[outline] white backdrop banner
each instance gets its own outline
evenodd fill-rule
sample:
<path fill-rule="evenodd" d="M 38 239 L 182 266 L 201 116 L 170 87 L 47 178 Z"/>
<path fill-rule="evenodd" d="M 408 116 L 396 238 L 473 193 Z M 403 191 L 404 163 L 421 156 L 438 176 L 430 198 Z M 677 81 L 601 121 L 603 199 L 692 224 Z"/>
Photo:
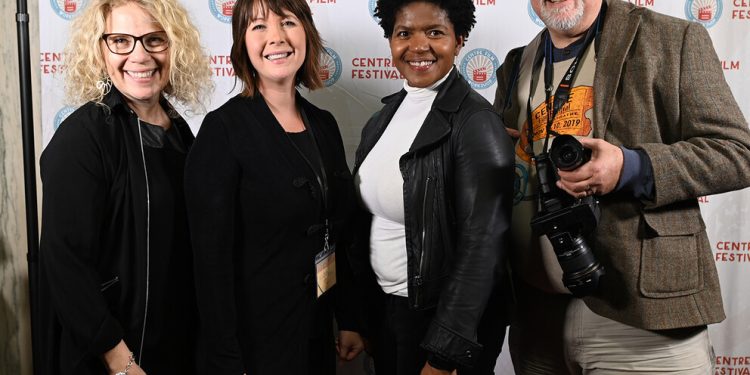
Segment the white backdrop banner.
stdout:
<path fill-rule="evenodd" d="M 351 167 L 361 129 L 370 115 L 381 107 L 380 98 L 401 89 L 402 79 L 392 63 L 387 41 L 373 14 L 376 0 L 307 0 L 311 6 L 316 24 L 322 35 L 329 55 L 322 59 L 325 88 L 312 92 L 303 91 L 303 95 L 320 107 L 330 110 L 338 120 Z M 750 188 L 742 191 L 700 198 L 701 206 L 719 270 L 727 318 L 725 322 L 709 327 L 717 356 L 716 375 L 750 375 L 750 299 L 743 295 L 744 286 L 750 283 Z M 526 43 L 544 27 L 527 0 L 475 0 L 477 23 L 455 64 L 476 90 L 492 103 L 496 84 L 495 71 L 510 49 Z M 750 113 L 750 48 L 750 0 L 628 0 L 635 4 L 655 11 L 702 24 L 710 33 L 727 80 L 746 118 Z M 39 5 L 42 90 L 42 138 L 45 146 L 57 127 L 75 108 L 65 105 L 61 72 L 65 69 L 63 51 L 72 21 L 90 0 L 40 0 Z M 230 59 L 232 0 L 181 0 L 201 32 L 202 42 L 209 56 L 216 88 L 208 106 L 209 111 L 216 108 L 238 92 Z M 341 373 L 353 374 L 371 373 L 367 360 L 342 368 Z M 513 373 L 505 349 L 498 363 L 497 373 Z M 203 116 L 186 117 L 194 132 L 198 130 Z"/>

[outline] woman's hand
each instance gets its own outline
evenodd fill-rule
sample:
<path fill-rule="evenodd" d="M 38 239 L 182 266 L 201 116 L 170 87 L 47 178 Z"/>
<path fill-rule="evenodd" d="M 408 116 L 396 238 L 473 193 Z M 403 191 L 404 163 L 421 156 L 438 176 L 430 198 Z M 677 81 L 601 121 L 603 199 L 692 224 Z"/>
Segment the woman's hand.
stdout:
<path fill-rule="evenodd" d="M 147 375 L 133 360 L 132 353 L 122 339 L 116 346 L 103 354 L 102 359 L 108 371 L 108 374 L 113 375 L 127 370 L 127 375 Z M 128 363 L 130 363 L 130 367 L 128 369 Z"/>
<path fill-rule="evenodd" d="M 420 375 L 457 375 L 457 371 L 455 370 L 452 371 L 444 370 L 437 369 L 433 367 L 428 363 L 425 363 L 425 365 L 421 371 Z"/>
<path fill-rule="evenodd" d="M 337 341 L 336 349 L 341 360 L 346 361 L 350 361 L 355 358 L 364 350 L 364 343 L 362 338 L 358 332 L 341 330 L 339 334 Z"/>
<path fill-rule="evenodd" d="M 145 371 L 136 364 L 134 362 L 133 364 L 127 372 L 127 375 L 146 375 Z"/>

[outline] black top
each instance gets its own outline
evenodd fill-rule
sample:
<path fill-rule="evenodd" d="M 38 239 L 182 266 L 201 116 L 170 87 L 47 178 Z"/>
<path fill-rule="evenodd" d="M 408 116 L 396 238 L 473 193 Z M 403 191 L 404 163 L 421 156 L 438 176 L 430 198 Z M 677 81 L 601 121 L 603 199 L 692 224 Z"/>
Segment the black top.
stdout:
<path fill-rule="evenodd" d="M 148 172 L 151 209 L 151 253 L 162 253 L 151 257 L 151 268 L 160 272 L 150 272 L 150 301 L 159 301 L 159 303 L 151 303 L 148 311 L 147 326 L 144 346 L 152 348 L 153 352 L 144 355 L 141 365 L 150 372 L 158 374 L 175 372 L 174 363 L 185 362 L 191 364 L 191 360 L 185 361 L 185 353 L 193 353 L 196 334 L 195 329 L 185 329 L 185 327 L 194 327 L 197 320 L 192 272 L 185 272 L 192 269 L 192 260 L 184 199 L 183 181 L 186 150 L 179 132 L 172 125 L 167 131 L 162 127 L 140 121 L 146 165 Z"/>
<path fill-rule="evenodd" d="M 286 133 L 297 148 L 312 164 L 320 173 L 319 167 L 316 161 L 319 160 L 319 153 L 316 146 L 313 142 L 314 140 L 309 133 L 310 132 L 306 129 L 300 132 L 288 132 Z"/>

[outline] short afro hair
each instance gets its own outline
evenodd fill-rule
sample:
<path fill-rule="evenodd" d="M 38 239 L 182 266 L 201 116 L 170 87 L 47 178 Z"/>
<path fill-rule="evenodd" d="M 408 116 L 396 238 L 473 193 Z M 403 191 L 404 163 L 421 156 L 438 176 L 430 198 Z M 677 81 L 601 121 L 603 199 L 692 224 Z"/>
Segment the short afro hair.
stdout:
<path fill-rule="evenodd" d="M 384 37 L 389 39 L 392 35 L 397 14 L 405 6 L 417 2 L 422 2 L 434 4 L 445 11 L 450 21 L 453 25 L 456 37 L 463 37 L 465 42 L 468 37 L 469 33 L 475 24 L 475 8 L 473 0 L 377 0 L 377 5 L 374 15 L 379 18 L 379 23 L 384 31 Z"/>

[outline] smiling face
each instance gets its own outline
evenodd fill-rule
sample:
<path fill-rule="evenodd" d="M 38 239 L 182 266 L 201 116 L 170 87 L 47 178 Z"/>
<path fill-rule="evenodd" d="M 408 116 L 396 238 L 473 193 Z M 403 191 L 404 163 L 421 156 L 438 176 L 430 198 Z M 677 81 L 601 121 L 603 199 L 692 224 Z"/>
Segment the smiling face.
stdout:
<path fill-rule="evenodd" d="M 259 89 L 269 85 L 278 85 L 294 87 L 296 74 L 305 61 L 306 51 L 306 38 L 304 28 L 299 19 L 290 12 L 284 10 L 283 15 L 279 15 L 267 9 L 257 9 L 253 12 L 256 16 L 250 23 L 245 34 L 245 43 L 249 59 L 259 77 Z"/>
<path fill-rule="evenodd" d="M 169 82 L 170 58 L 169 49 L 156 53 L 150 53 L 145 50 L 141 42 L 137 42 L 133 51 L 125 56 L 112 53 L 102 40 L 100 47 L 108 74 L 113 84 L 123 95 L 128 103 L 135 106 L 152 105 L 157 105 L 162 92 Z M 164 30 L 147 11 L 132 2 L 128 2 L 124 5 L 112 8 L 111 12 L 106 18 L 106 26 L 105 33 L 110 34 L 122 33 L 137 36 Z"/>
<path fill-rule="evenodd" d="M 405 5 L 396 15 L 393 32 L 389 40 L 393 60 L 396 67 L 405 78 L 410 86 L 423 88 L 431 85 L 446 75 L 451 69 L 455 58 L 458 54 L 463 44 L 463 37 L 456 37 L 453 25 L 450 21 L 447 12 L 433 3 L 417 1 Z"/>

